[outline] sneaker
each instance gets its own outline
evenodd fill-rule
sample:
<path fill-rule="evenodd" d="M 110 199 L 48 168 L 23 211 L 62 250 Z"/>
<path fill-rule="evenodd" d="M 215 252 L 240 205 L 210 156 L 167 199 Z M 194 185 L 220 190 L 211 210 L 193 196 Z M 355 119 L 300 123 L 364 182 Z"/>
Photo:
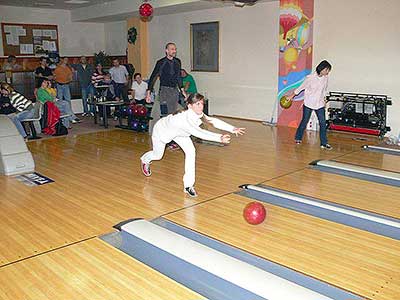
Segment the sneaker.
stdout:
<path fill-rule="evenodd" d="M 321 145 L 321 149 L 328 150 L 332 150 L 333 149 L 331 145 L 329 144 L 324 144 L 326 145 Z"/>
<path fill-rule="evenodd" d="M 147 177 L 151 176 L 151 172 L 150 165 L 149 163 L 144 163 L 142 160 L 141 165 L 141 167 L 143 174 Z"/>
<path fill-rule="evenodd" d="M 188 194 L 191 197 L 196 197 L 198 196 L 194 188 L 195 187 L 186 187 L 185 189 L 184 187 L 184 192 Z"/>
<path fill-rule="evenodd" d="M 77 118 L 71 121 L 72 124 L 81 123 L 81 120 Z"/>
<path fill-rule="evenodd" d="M 296 145 L 297 144 L 301 144 L 303 142 L 300 140 L 295 140 Z"/>
<path fill-rule="evenodd" d="M 88 115 L 88 113 L 84 112 L 84 114 L 83 112 L 81 116 L 84 117 Z"/>
<path fill-rule="evenodd" d="M 88 113 L 88 115 L 94 117 L 94 113 L 93 112 L 89 112 L 91 113 Z"/>

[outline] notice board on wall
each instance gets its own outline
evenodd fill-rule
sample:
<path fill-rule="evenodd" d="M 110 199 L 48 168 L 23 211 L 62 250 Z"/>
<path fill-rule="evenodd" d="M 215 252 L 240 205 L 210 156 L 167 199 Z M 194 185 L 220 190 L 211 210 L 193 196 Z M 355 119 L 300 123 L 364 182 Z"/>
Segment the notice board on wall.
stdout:
<path fill-rule="evenodd" d="M 51 52 L 59 52 L 58 26 L 56 25 L 33 24 L 11 23 L 1 23 L 1 29 L 3 44 L 3 50 L 5 56 L 13 55 L 18 56 L 41 56 Z"/>

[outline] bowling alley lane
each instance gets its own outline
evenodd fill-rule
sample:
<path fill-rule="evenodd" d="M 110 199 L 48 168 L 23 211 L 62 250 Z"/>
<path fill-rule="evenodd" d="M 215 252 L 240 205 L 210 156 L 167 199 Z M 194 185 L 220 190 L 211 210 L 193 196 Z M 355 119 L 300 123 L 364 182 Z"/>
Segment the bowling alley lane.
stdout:
<path fill-rule="evenodd" d="M 362 152 L 357 152 L 348 154 L 334 160 L 339 162 L 348 163 L 356 165 L 374 168 L 394 172 L 400 172 L 400 157 L 398 156 L 377 152 L 360 151 Z"/>
<path fill-rule="evenodd" d="M 400 267 L 400 242 L 393 239 L 377 235 L 347 226 L 272 205 L 264 204 L 267 211 L 266 221 L 258 225 L 249 225 L 243 218 L 243 209 L 251 200 L 241 196 L 232 194 L 164 216 L 169 220 L 198 232 L 294 270 L 369 299 L 398 300 L 396 289 L 400 291 L 400 278 L 397 274 Z"/>

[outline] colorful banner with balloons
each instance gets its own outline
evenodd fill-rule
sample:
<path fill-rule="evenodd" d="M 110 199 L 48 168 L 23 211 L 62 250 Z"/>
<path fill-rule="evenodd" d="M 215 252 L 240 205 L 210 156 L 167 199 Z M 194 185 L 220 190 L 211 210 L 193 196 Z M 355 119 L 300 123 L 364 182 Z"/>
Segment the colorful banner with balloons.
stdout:
<path fill-rule="evenodd" d="M 306 76 L 311 73 L 312 69 L 313 26 L 314 4 L 314 0 L 280 0 L 280 22 L 279 45 L 279 78 L 277 102 L 278 104 L 278 125 L 293 127 L 297 127 L 301 119 L 302 114 L 303 92 L 292 100 L 294 101 L 287 101 L 285 96 L 293 93 L 293 90 L 300 86 Z"/>

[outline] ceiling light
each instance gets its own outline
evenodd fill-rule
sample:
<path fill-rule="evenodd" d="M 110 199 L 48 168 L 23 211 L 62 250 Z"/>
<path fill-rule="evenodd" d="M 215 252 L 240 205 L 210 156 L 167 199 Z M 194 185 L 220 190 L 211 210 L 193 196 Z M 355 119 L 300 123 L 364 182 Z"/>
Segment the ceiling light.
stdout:
<path fill-rule="evenodd" d="M 52 6 L 56 5 L 54 3 L 42 2 L 35 2 L 34 5 L 37 6 Z"/>
<path fill-rule="evenodd" d="M 71 4 L 81 4 L 88 3 L 91 1 L 83 0 L 67 0 L 69 1 L 64 1 L 64 3 Z"/>

